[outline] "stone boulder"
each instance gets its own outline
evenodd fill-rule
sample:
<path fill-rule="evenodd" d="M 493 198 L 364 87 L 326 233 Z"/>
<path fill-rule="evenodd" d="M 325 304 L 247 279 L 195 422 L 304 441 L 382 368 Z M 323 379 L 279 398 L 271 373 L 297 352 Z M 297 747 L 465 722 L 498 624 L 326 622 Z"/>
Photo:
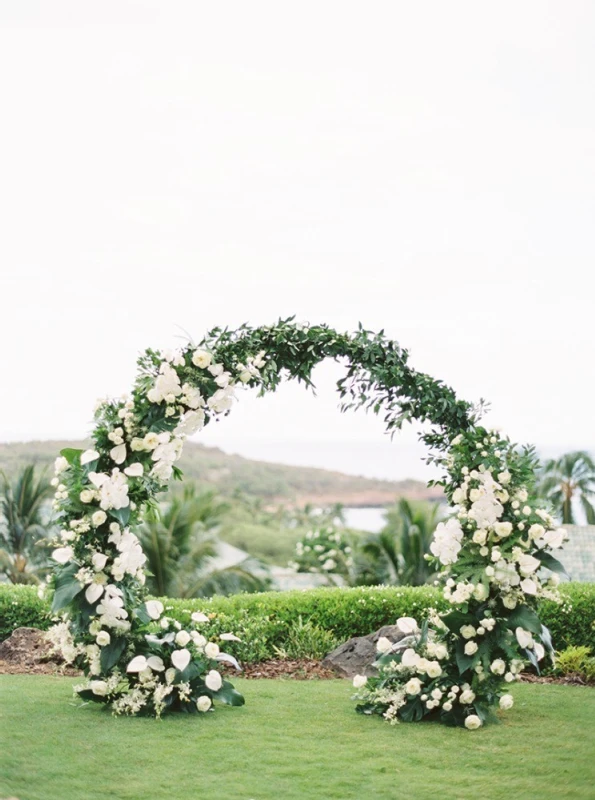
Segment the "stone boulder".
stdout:
<path fill-rule="evenodd" d="M 15 673 L 27 673 L 54 672 L 61 661 L 60 656 L 50 653 L 51 646 L 47 639 L 44 631 L 34 628 L 22 627 L 14 630 L 9 638 L 0 643 L 0 671 Z"/>
<path fill-rule="evenodd" d="M 377 670 L 372 666 L 378 655 L 376 648 L 377 641 L 383 636 L 396 645 L 395 651 L 403 650 L 410 645 L 413 640 L 411 636 L 404 634 L 395 624 L 383 627 L 374 633 L 364 636 L 352 638 L 332 651 L 322 662 L 322 666 L 331 669 L 340 677 L 351 678 L 357 674 L 369 676 L 377 675 Z"/>

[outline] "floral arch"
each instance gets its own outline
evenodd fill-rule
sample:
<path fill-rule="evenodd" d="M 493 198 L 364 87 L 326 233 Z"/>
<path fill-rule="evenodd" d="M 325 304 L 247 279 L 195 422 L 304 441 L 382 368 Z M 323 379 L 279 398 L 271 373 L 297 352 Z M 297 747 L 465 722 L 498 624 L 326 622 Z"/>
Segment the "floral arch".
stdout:
<path fill-rule="evenodd" d="M 531 448 L 519 449 L 499 434 L 479 426 L 476 410 L 441 382 L 408 366 L 408 352 L 384 336 L 359 328 L 354 334 L 340 333 L 325 325 L 298 325 L 290 318 L 268 327 L 213 328 L 198 345 L 190 344 L 175 352 L 146 351 L 138 360 L 138 372 L 131 395 L 97 404 L 92 450 L 65 449 L 56 461 L 54 506 L 62 526 L 53 555 L 53 611 L 63 616 L 50 635 L 67 660 L 83 667 L 87 680 L 75 689 L 82 698 L 109 704 L 116 714 L 161 714 L 167 711 L 207 712 L 215 699 L 238 706 L 244 699 L 217 670 L 221 661 L 236 662 L 199 631 L 205 615 L 193 614 L 193 625 L 186 629 L 166 616 L 161 602 L 146 598 L 143 551 L 134 532 L 142 511 L 181 472 L 176 466 L 185 438 L 231 410 L 240 386 L 273 392 L 283 379 L 296 379 L 310 386 L 313 367 L 327 357 L 346 361 L 346 375 L 337 384 L 343 408 L 364 408 L 382 416 L 390 434 L 412 419 L 428 424 L 422 438 L 431 450 L 430 459 L 445 469 L 441 484 L 456 514 L 437 528 L 431 549 L 452 611 L 422 621 L 398 620 L 407 637 L 397 646 L 380 641 L 379 678 L 356 678 L 358 712 L 382 714 L 388 721 L 418 720 L 430 714 L 449 724 L 476 728 L 492 717 L 494 706 L 510 708 L 513 699 L 505 691 L 528 659 L 537 665 L 551 647 L 549 635 L 534 612 L 538 597 L 557 599 L 555 572 L 562 568 L 550 551 L 562 545 L 564 534 L 531 494 L 535 458 Z M 553 571 L 548 579 L 537 576 L 541 566 Z"/>

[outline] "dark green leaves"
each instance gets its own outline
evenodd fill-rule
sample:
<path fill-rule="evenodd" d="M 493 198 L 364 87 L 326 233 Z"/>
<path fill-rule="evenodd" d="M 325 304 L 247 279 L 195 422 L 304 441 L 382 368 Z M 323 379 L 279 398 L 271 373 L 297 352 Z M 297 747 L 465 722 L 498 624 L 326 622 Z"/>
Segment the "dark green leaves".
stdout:
<path fill-rule="evenodd" d="M 72 448 L 65 448 L 60 451 L 60 455 L 66 459 L 70 465 L 76 464 L 80 464 L 80 457 L 84 450 Z"/>
<path fill-rule="evenodd" d="M 525 605 L 521 605 L 514 610 L 506 622 L 507 626 L 512 630 L 520 627 L 535 634 L 540 634 L 542 626 L 538 616 L 532 609 Z"/>
<path fill-rule="evenodd" d="M 118 663 L 126 648 L 127 642 L 125 637 L 114 637 L 109 644 L 101 648 L 100 661 L 102 673 L 107 673 Z"/>
<path fill-rule="evenodd" d="M 233 686 L 230 682 L 224 680 L 222 687 L 217 692 L 213 693 L 213 697 L 230 706 L 241 706 L 245 704 L 245 699 Z"/>
<path fill-rule="evenodd" d="M 54 586 L 55 590 L 51 609 L 53 613 L 61 610 L 70 604 L 75 597 L 82 591 L 83 587 L 74 576 L 79 571 L 79 565 L 75 563 L 71 563 L 63 567 L 56 569 L 54 575 Z"/>
<path fill-rule="evenodd" d="M 541 561 L 543 567 L 545 567 L 551 571 L 561 574 L 569 578 L 569 577 L 564 567 L 559 560 L 554 557 L 548 552 L 541 550 L 534 554 L 537 559 Z"/>

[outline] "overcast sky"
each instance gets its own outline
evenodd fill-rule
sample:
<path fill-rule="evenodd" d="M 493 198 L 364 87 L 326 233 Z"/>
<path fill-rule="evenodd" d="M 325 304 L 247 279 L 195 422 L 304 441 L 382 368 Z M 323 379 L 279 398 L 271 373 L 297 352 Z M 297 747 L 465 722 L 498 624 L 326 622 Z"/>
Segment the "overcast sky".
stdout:
<path fill-rule="evenodd" d="M 491 400 L 490 422 L 542 448 L 595 446 L 593 305 L 595 284 L 595 5 L 589 0 L 474 2 L 125 2 L 3 0 L 0 4 L 0 159 L 1 364 L 0 441 L 77 437 L 86 434 L 95 398 L 128 390 L 142 348 L 176 345 L 185 330 L 197 339 L 209 326 L 268 323 L 285 314 L 350 330 L 360 320 L 371 329 L 383 328 L 412 352 L 411 364 L 449 382 L 463 398 Z M 332 364 L 317 370 L 321 390 L 316 400 L 294 385 L 263 401 L 245 397 L 229 419 L 203 433 L 202 441 L 246 454 L 386 475 L 415 471 L 404 455 L 415 451 L 413 432 L 394 441 L 390 456 L 378 421 L 360 415 L 340 416 L 331 384 L 340 374 Z"/>

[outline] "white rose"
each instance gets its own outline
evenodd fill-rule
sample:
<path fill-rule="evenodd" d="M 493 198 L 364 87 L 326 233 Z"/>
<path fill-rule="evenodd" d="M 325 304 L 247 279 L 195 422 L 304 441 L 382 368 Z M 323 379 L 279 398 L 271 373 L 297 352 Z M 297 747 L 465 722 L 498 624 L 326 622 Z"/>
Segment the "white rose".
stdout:
<path fill-rule="evenodd" d="M 465 717 L 465 727 L 470 730 L 475 730 L 481 727 L 482 723 L 480 719 L 477 715 L 471 715 Z"/>
<path fill-rule="evenodd" d="M 102 510 L 98 510 L 92 514 L 91 520 L 94 527 L 98 527 L 103 524 L 104 524 L 107 518 L 107 514 Z"/>
<path fill-rule="evenodd" d="M 469 641 L 465 644 L 464 651 L 465 655 L 471 656 L 475 654 L 478 649 L 478 644 L 474 641 Z"/>
<path fill-rule="evenodd" d="M 208 352 L 202 349 L 198 349 L 193 352 L 192 358 L 192 363 L 196 366 L 203 369 L 209 367 L 212 361 L 212 355 Z"/>
<path fill-rule="evenodd" d="M 484 600 L 488 597 L 488 593 L 489 593 L 487 588 L 482 582 L 476 585 L 474 590 L 473 595 L 475 599 L 480 601 Z"/>
<path fill-rule="evenodd" d="M 87 504 L 91 503 L 94 499 L 95 495 L 94 491 L 87 489 L 80 491 L 79 499 L 82 503 Z"/>
<path fill-rule="evenodd" d="M 448 712 L 452 710 L 452 702 L 448 701 L 443 704 L 443 710 Z"/>
<path fill-rule="evenodd" d="M 108 689 L 107 682 L 99 680 L 95 680 L 90 682 L 90 686 L 91 690 L 95 695 L 100 696 L 106 696 Z"/>
<path fill-rule="evenodd" d="M 145 436 L 143 440 L 144 446 L 147 450 L 154 450 L 160 443 L 159 438 L 157 433 L 153 432 L 148 432 Z"/>
<path fill-rule="evenodd" d="M 100 631 L 96 637 L 96 643 L 100 646 L 106 646 L 110 643 L 111 639 L 110 634 L 106 631 Z"/>
<path fill-rule="evenodd" d="M 216 692 L 221 688 L 222 684 L 222 678 L 220 673 L 215 670 L 210 670 L 207 674 L 205 678 L 205 685 L 212 691 Z"/>
<path fill-rule="evenodd" d="M 69 461 L 64 457 L 60 456 L 55 459 L 54 465 L 54 469 L 55 475 L 58 475 L 69 468 Z"/>
<path fill-rule="evenodd" d="M 378 653 L 384 654 L 388 653 L 393 649 L 393 644 L 388 638 L 384 637 L 380 637 L 377 642 L 376 647 Z"/>
<path fill-rule="evenodd" d="M 218 655 L 220 651 L 219 647 L 216 643 L 210 642 L 204 648 L 205 655 L 209 658 L 214 659 Z"/>
<path fill-rule="evenodd" d="M 181 630 L 176 634 L 175 639 L 175 643 L 180 646 L 184 647 L 190 642 L 191 638 L 190 634 L 185 630 Z"/>
<path fill-rule="evenodd" d="M 498 481 L 502 486 L 509 484 L 511 479 L 511 475 L 509 471 L 507 470 L 498 474 Z"/>
<path fill-rule="evenodd" d="M 191 634 L 194 645 L 198 648 L 204 648 L 207 642 L 206 638 L 202 635 L 196 631 L 192 631 Z"/>
<path fill-rule="evenodd" d="M 540 538 L 545 532 L 545 528 L 540 524 L 534 524 L 530 526 L 528 533 L 531 539 L 536 540 Z"/>
<path fill-rule="evenodd" d="M 511 522 L 498 522 L 494 524 L 494 529 L 496 533 L 500 538 L 504 538 L 509 536 L 512 532 L 513 526 Z"/>
<path fill-rule="evenodd" d="M 502 602 L 505 607 L 510 610 L 514 609 L 517 605 L 517 598 L 513 595 L 503 595 Z"/>
<path fill-rule="evenodd" d="M 503 695 L 500 699 L 499 703 L 499 707 L 503 710 L 508 710 L 513 707 L 514 702 L 513 697 L 509 694 Z"/>
<path fill-rule="evenodd" d="M 212 704 L 211 700 L 208 696 L 204 695 L 199 697 L 196 703 L 197 709 L 201 712 L 207 712 L 211 708 Z"/>
<path fill-rule="evenodd" d="M 499 675 L 503 675 L 506 670 L 506 666 L 505 662 L 501 659 L 495 659 L 491 664 L 490 668 L 492 673 Z"/>
<path fill-rule="evenodd" d="M 454 504 L 457 505 L 462 504 L 466 498 L 466 494 L 464 488 L 459 487 L 454 490 L 452 499 Z"/>
<path fill-rule="evenodd" d="M 396 625 L 400 631 L 406 634 L 412 634 L 416 633 L 419 629 L 417 623 L 415 619 L 410 617 L 402 617 L 397 620 Z"/>
<path fill-rule="evenodd" d="M 475 544 L 484 545 L 486 541 L 487 537 L 487 531 L 484 529 L 477 529 L 473 535 L 472 540 Z"/>
<path fill-rule="evenodd" d="M 472 704 L 475 699 L 475 693 L 470 689 L 466 689 L 461 692 L 459 699 L 461 704 Z"/>
<path fill-rule="evenodd" d="M 358 689 L 366 685 L 367 681 L 368 680 L 366 676 L 360 675 L 356 675 L 353 679 L 353 686 Z"/>
<path fill-rule="evenodd" d="M 414 696 L 420 694 L 422 686 L 421 681 L 417 678 L 412 678 L 404 685 L 404 690 L 406 694 Z"/>
<path fill-rule="evenodd" d="M 461 636 L 466 639 L 470 639 L 476 635 L 476 629 L 471 625 L 463 625 L 460 629 Z"/>
<path fill-rule="evenodd" d="M 439 677 L 442 673 L 442 669 L 437 661 L 432 661 L 427 664 L 426 670 L 427 676 L 433 679 Z"/>
<path fill-rule="evenodd" d="M 435 657 L 439 660 L 443 660 L 447 658 L 448 652 L 446 646 L 442 644 L 437 644 L 434 649 L 434 653 Z"/>

